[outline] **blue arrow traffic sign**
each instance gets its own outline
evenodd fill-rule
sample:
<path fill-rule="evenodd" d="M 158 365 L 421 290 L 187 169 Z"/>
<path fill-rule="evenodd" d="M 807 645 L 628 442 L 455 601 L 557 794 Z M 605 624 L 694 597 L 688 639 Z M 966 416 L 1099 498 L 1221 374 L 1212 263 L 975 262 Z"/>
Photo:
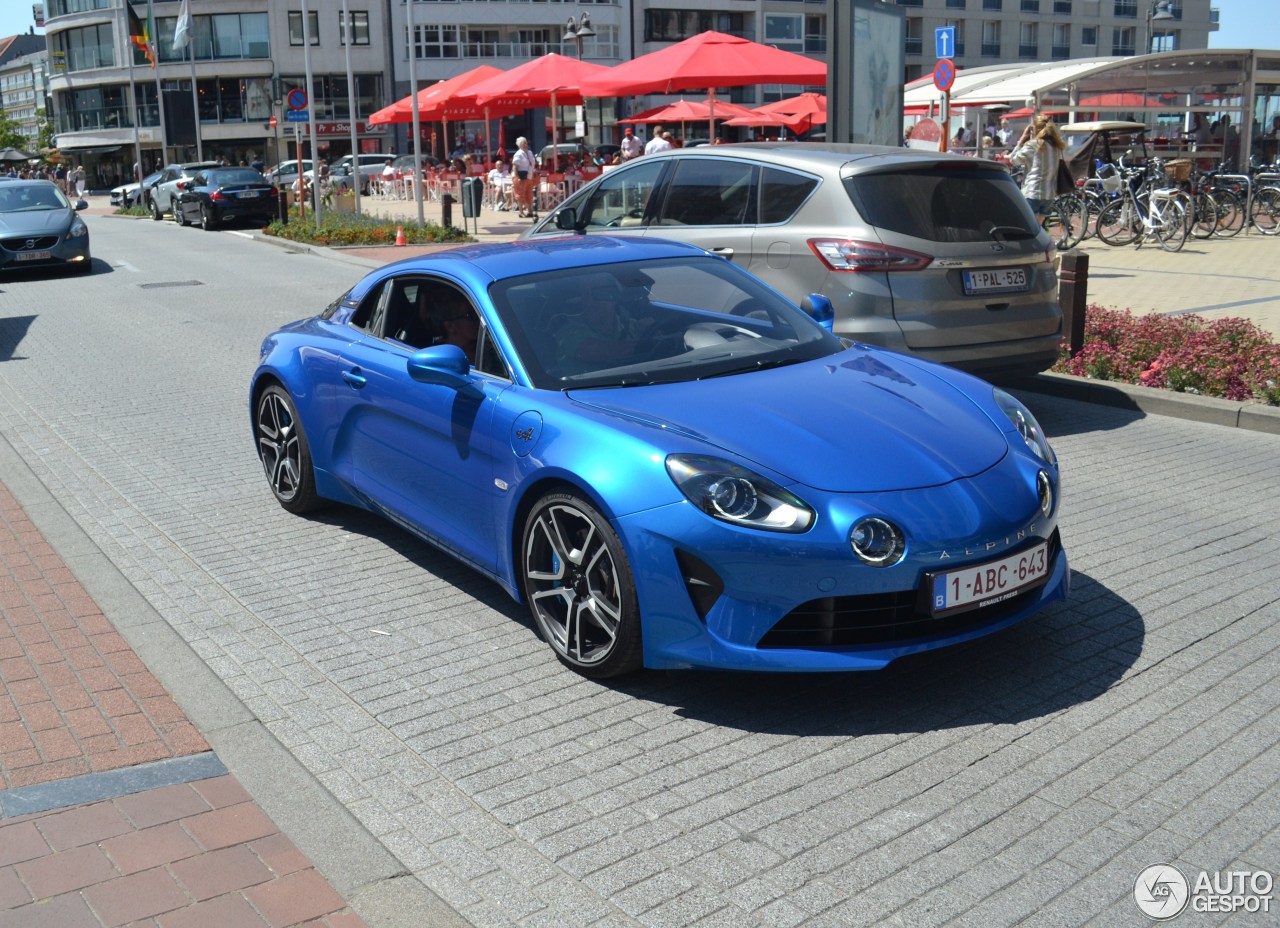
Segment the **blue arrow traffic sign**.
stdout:
<path fill-rule="evenodd" d="M 955 26 L 936 27 L 935 31 L 936 59 L 950 59 L 954 57 L 955 47 Z"/>

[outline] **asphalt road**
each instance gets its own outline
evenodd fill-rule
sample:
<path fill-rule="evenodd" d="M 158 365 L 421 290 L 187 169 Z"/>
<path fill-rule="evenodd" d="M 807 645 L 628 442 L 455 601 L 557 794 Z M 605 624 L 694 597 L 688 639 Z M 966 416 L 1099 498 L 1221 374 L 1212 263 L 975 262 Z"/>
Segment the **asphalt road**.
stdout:
<path fill-rule="evenodd" d="M 580 679 L 557 665 L 523 613 L 496 586 L 389 524 L 346 508 L 303 520 L 274 505 L 254 455 L 244 394 L 262 336 L 284 321 L 319 310 L 360 277 L 362 268 L 323 256 L 294 254 L 235 235 L 90 215 L 97 266 L 91 277 L 0 279 L 0 434 L 113 565 L 312 777 L 433 892 L 475 926 L 716 926 L 1147 925 L 1134 900 L 1134 881 L 1149 864 L 1174 864 L 1186 875 L 1280 870 L 1280 538 L 1280 437 L 1027 394 L 1065 464 L 1063 536 L 1074 569 L 1071 600 L 1002 635 L 873 674 L 826 676 L 652 673 L 605 685 Z M 1274 925 L 1272 913 L 1186 911 L 1178 925 Z M 151 667 L 196 720 L 199 697 L 167 666 Z M 302 829 L 310 810 L 276 796 L 273 818 Z M 271 770 L 241 780 L 270 785 Z"/>

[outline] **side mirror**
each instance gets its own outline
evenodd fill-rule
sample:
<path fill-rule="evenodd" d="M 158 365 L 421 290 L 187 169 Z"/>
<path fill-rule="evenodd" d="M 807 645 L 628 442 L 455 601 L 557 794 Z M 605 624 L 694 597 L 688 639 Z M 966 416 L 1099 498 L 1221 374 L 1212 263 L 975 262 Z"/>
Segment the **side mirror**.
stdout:
<path fill-rule="evenodd" d="M 555 214 L 555 225 L 557 229 L 568 231 L 580 231 L 578 227 L 577 209 L 574 207 L 563 207 Z"/>
<path fill-rule="evenodd" d="M 800 308 L 820 325 L 828 331 L 833 331 L 834 313 L 834 306 L 829 297 L 816 293 L 810 293 L 801 301 Z"/>
<path fill-rule="evenodd" d="M 417 382 L 435 384 L 455 388 L 462 388 L 470 382 L 467 376 L 470 370 L 470 364 L 464 352 L 457 345 L 444 344 L 432 346 L 421 350 L 410 357 L 407 363 L 407 370 L 411 378 Z"/>
<path fill-rule="evenodd" d="M 83 210 L 89 208 L 89 202 L 83 199 L 77 199 L 74 204 L 74 209 L 77 211 Z"/>

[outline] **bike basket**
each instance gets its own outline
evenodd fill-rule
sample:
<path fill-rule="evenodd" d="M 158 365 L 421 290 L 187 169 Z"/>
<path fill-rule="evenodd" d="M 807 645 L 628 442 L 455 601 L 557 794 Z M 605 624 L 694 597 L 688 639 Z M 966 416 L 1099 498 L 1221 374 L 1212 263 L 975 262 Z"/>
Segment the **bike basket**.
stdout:
<path fill-rule="evenodd" d="M 1190 180 L 1192 165 L 1191 159 L 1174 159 L 1165 163 L 1165 173 L 1168 178 L 1175 182 L 1184 182 Z"/>
<path fill-rule="evenodd" d="M 1116 193 L 1121 189 L 1122 179 L 1120 176 L 1113 173 L 1111 176 L 1101 177 L 1102 186 L 1104 191 L 1108 193 Z"/>

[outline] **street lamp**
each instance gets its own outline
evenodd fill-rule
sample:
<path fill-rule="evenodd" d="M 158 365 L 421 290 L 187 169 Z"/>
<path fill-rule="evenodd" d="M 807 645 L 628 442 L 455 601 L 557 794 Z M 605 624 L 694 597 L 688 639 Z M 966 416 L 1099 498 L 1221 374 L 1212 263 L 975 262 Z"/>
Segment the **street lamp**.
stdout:
<path fill-rule="evenodd" d="M 1147 27 L 1147 40 L 1144 54 L 1152 54 L 1155 36 L 1153 23 L 1169 21 L 1176 18 L 1172 10 L 1172 0 L 1152 0 L 1146 15 Z"/>
<path fill-rule="evenodd" d="M 582 58 L 582 48 L 584 40 L 596 35 L 590 24 L 589 13 L 584 11 L 581 15 L 580 20 L 572 16 L 567 19 L 566 30 L 561 42 L 575 42 L 578 60 Z"/>
<path fill-rule="evenodd" d="M 561 43 L 572 41 L 576 45 L 577 59 L 582 60 L 583 40 L 596 36 L 595 32 L 591 27 L 589 13 L 584 10 L 579 19 L 569 15 L 566 24 L 566 30 Z M 587 107 L 584 99 L 582 108 L 583 124 L 583 140 L 588 135 L 587 119 Z M 585 147 L 581 150 L 585 151 Z"/>

